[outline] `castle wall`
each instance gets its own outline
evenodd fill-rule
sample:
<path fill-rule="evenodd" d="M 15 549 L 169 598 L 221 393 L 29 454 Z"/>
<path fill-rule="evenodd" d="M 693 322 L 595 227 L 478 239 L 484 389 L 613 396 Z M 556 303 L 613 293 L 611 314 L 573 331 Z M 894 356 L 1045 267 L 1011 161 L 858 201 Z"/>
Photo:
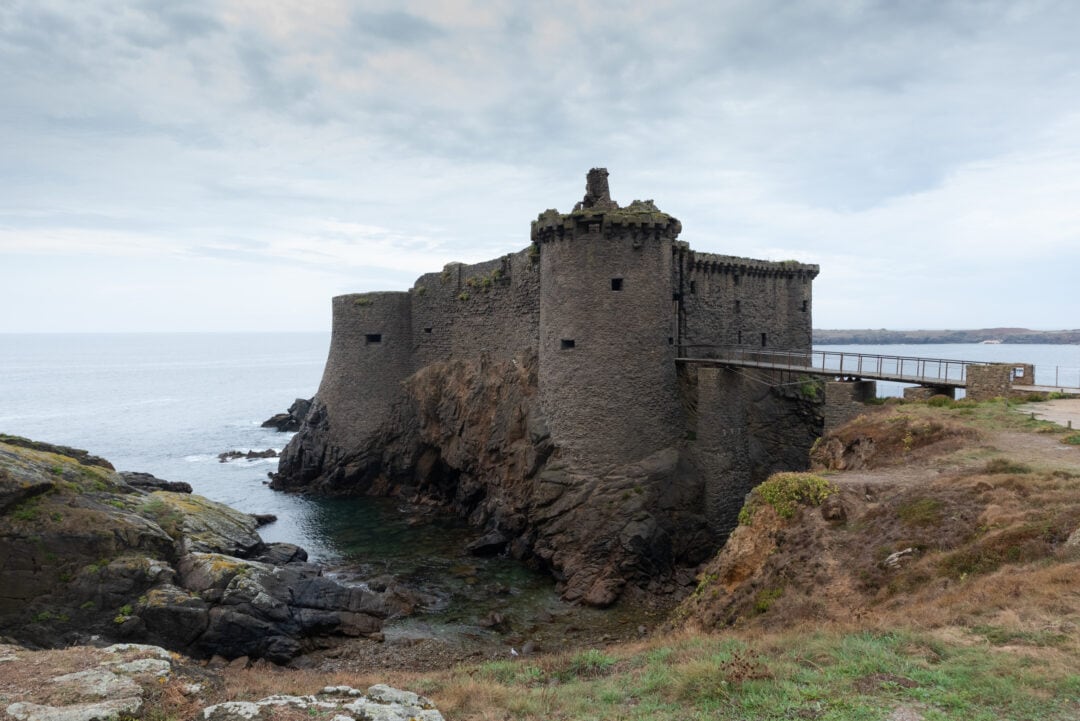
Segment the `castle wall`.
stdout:
<path fill-rule="evenodd" d="M 542 405 L 555 443 L 563 454 L 580 464 L 630 463 L 672 443 L 684 430 L 676 389 L 674 308 L 671 285 L 671 229 L 632 228 L 614 221 L 611 215 L 570 215 L 563 226 L 539 233 L 541 274 L 539 380 Z M 659 213 L 659 223 L 678 222 Z"/>
<path fill-rule="evenodd" d="M 332 426 L 332 443 L 346 444 L 374 433 L 383 424 L 394 401 L 402 397 L 401 381 L 412 373 L 412 347 L 410 294 L 405 292 L 381 292 L 336 296 L 332 302 L 333 321 L 330 348 L 318 395 L 334 422 Z"/>
<path fill-rule="evenodd" d="M 812 305 L 811 282 L 817 273 L 817 266 L 788 262 L 769 262 L 731 256 L 696 253 L 683 246 L 676 254 L 676 261 L 680 266 L 678 277 L 680 300 L 680 344 L 690 356 L 709 355 L 708 347 L 694 350 L 693 346 L 738 346 L 779 350 L 803 350 L 812 347 Z"/>
<path fill-rule="evenodd" d="M 485 354 L 495 359 L 509 359 L 524 351 L 536 352 L 538 348 L 539 314 L 539 259 L 526 250 L 474 265 L 448 264 L 442 272 L 425 274 L 418 279 L 411 291 L 412 317 L 413 369 L 417 370 L 432 363 L 453 358 L 466 358 Z"/>

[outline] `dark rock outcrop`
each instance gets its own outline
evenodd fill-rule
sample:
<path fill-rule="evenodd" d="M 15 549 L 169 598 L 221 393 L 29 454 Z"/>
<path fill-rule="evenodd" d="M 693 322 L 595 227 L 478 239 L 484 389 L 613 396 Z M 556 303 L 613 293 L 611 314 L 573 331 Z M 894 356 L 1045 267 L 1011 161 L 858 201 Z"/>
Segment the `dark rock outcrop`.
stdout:
<path fill-rule="evenodd" d="M 505 554 L 553 574 L 565 600 L 607 607 L 625 594 L 680 595 L 693 576 L 687 570 L 714 554 L 723 538 L 711 528 L 706 506 L 709 475 L 693 442 L 684 441 L 636 461 L 607 469 L 575 468 L 559 458 L 537 400 L 536 356 L 522 355 L 512 361 L 500 362 L 482 359 L 431 364 L 413 375 L 404 383 L 405 395 L 388 421 L 372 436 L 356 439 L 349 449 L 335 443 L 328 413 L 317 398 L 304 428 L 286 445 L 272 487 L 329 494 L 399 495 L 449 508 L 482 529 L 482 536 L 468 549 L 479 554 Z M 765 432 L 755 447 L 754 473 L 769 474 L 773 455 L 783 455 L 784 432 L 773 439 Z M 766 388 L 756 400 L 762 425 L 800 403 Z M 732 489 L 739 499 L 749 490 Z M 782 462 L 798 465 L 798 459 L 783 458 Z"/>
<path fill-rule="evenodd" d="M 179 493 L 192 493 L 192 486 L 185 482 L 179 482 L 167 481 L 156 477 L 151 474 L 142 472 L 131 472 L 125 471 L 118 474 L 121 480 L 128 485 L 140 490 L 149 491 L 158 490 Z"/>
<path fill-rule="evenodd" d="M 223 452 L 218 455 L 219 462 L 223 463 L 228 461 L 242 459 L 249 460 L 273 458 L 278 457 L 278 452 L 272 449 L 268 449 L 261 451 L 257 451 L 253 450 L 243 451 L 234 450 Z"/>
<path fill-rule="evenodd" d="M 112 640 L 151 642 L 199 656 L 260 657 L 281 663 L 324 643 L 327 637 L 372 635 L 380 631 L 383 618 L 403 610 L 399 591 L 380 592 L 327 577 L 319 566 L 307 563 L 307 553 L 290 543 L 265 544 L 256 532 L 257 519 L 188 491 L 159 490 L 173 485 L 145 474 L 117 474 L 101 463 L 88 464 L 52 445 L 0 442 L 0 634 L 37 646 L 67 645 L 95 635 Z"/>
<path fill-rule="evenodd" d="M 286 412 L 276 414 L 262 423 L 260 427 L 274 428 L 280 432 L 293 432 L 298 430 L 309 413 L 312 406 L 312 400 L 297 398 Z"/>

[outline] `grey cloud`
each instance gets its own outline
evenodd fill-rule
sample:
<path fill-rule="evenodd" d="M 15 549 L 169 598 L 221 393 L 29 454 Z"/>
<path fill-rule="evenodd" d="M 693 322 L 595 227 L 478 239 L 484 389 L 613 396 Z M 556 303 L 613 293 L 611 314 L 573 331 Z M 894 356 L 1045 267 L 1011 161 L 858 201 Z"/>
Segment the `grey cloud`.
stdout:
<path fill-rule="evenodd" d="M 408 46 L 420 44 L 445 35 L 445 30 L 425 19 L 402 11 L 376 12 L 355 11 L 351 18 L 351 27 L 360 35 L 366 39 L 387 44 Z"/>
<path fill-rule="evenodd" d="M 250 35 L 236 46 L 235 53 L 245 73 L 251 98 L 258 105 L 274 112 L 285 113 L 300 121 L 319 123 L 329 119 L 326 110 L 318 101 L 317 92 L 321 85 L 313 74 L 287 70 L 282 67 L 278 48 L 261 37 Z"/>
<path fill-rule="evenodd" d="M 128 30 L 126 37 L 135 44 L 154 48 L 160 48 L 173 43 L 180 43 L 222 32 L 225 27 L 211 15 L 209 9 L 197 7 L 197 3 L 192 2 L 178 3 L 168 0 L 144 0 L 140 4 L 144 16 L 150 24 Z"/>

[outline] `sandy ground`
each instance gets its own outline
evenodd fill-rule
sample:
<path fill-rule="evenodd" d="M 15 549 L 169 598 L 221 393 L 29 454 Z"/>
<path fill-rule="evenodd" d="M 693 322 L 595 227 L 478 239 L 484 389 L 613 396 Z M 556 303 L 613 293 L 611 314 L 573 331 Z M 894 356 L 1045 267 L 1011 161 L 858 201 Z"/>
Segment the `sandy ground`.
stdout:
<path fill-rule="evenodd" d="M 1070 424 L 1073 429 L 1080 430 L 1080 398 L 1073 399 L 1061 399 L 1029 404 L 1018 407 L 1019 411 L 1026 413 L 1034 413 L 1037 419 L 1049 421 L 1065 426 Z"/>

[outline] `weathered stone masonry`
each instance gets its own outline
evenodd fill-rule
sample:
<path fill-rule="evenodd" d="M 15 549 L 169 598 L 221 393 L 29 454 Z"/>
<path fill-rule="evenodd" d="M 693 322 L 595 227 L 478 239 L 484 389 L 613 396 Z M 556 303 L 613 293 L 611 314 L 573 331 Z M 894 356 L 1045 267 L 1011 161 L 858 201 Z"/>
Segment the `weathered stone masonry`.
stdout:
<path fill-rule="evenodd" d="M 819 268 L 793 261 L 771 262 L 696 252 L 678 238 L 682 224 L 647 200 L 621 207 L 609 198 L 606 169 L 591 170 L 584 199 L 570 213 L 547 210 L 532 224 L 531 245 L 520 252 L 475 265 L 454 264 L 420 277 L 408 292 L 355 294 L 335 298 L 331 351 L 312 415 L 284 453 L 275 487 L 333 492 L 406 493 L 435 496 L 489 531 L 504 534 L 512 554 L 550 569 L 563 582 L 565 595 L 602 606 L 618 597 L 625 584 L 645 587 L 712 552 L 730 527 L 743 495 L 769 471 L 800 466 L 821 422 L 797 395 L 730 370 L 677 369 L 676 354 L 696 346 L 736 345 L 806 351 L 811 344 L 812 282 Z"/>

